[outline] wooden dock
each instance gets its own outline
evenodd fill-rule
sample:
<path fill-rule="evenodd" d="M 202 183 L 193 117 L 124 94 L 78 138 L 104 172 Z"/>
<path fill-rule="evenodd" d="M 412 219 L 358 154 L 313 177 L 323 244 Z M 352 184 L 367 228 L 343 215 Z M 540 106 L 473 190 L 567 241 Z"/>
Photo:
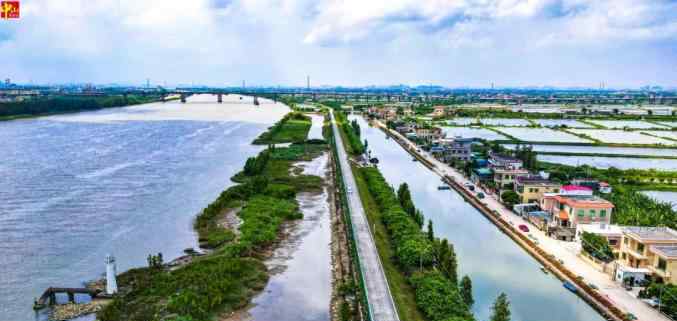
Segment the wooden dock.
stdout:
<path fill-rule="evenodd" d="M 34 303 L 34 309 L 37 310 L 56 304 L 56 295 L 59 293 L 66 293 L 68 296 L 68 302 L 75 303 L 75 294 L 85 294 L 89 295 L 93 299 L 97 297 L 101 292 L 100 290 L 96 290 L 85 288 L 72 288 L 52 287 L 48 287 L 43 293 Z"/>

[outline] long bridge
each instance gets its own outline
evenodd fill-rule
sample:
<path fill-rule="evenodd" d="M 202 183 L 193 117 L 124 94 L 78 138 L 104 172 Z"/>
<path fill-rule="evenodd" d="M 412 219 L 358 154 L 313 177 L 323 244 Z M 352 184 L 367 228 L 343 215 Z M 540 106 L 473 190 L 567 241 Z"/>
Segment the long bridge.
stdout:
<path fill-rule="evenodd" d="M 160 88 L 119 88 L 89 89 L 82 91 L 61 91 L 48 88 L 30 88 L 0 89 L 0 97 L 27 96 L 36 97 L 57 95 L 64 96 L 90 97 L 112 95 L 121 95 L 126 97 L 132 95 L 152 95 L 161 96 L 163 100 L 170 96 L 179 95 L 181 102 L 185 102 L 187 97 L 196 94 L 210 94 L 216 96 L 217 102 L 222 102 L 223 95 L 236 94 L 263 97 L 276 100 L 283 96 L 302 97 L 318 100 L 324 100 L 370 102 L 431 102 L 437 100 L 453 100 L 463 103 L 543 104 L 622 104 L 637 103 L 664 104 L 668 105 L 677 103 L 677 96 L 668 92 L 662 93 L 634 92 L 628 93 L 605 91 L 530 91 L 520 90 L 444 89 L 426 91 L 405 89 L 379 89 L 375 88 L 357 89 L 335 88 L 255 88 L 233 87 L 220 88 L 204 87 L 179 87 L 170 89 Z"/>

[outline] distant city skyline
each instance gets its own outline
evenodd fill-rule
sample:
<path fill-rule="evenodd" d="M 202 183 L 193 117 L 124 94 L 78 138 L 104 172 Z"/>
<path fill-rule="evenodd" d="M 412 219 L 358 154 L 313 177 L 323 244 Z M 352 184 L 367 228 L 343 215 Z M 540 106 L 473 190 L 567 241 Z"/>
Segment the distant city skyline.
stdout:
<path fill-rule="evenodd" d="M 145 86 L 147 78 L 154 85 L 198 84 L 210 86 L 240 86 L 244 79 L 248 86 L 306 86 L 308 74 L 312 86 L 383 86 L 405 84 L 413 86 L 430 84 L 453 88 L 512 88 L 524 87 L 597 88 L 604 81 L 606 88 L 637 89 L 646 85 L 677 88 L 677 2 L 664 0 L 539 0 L 535 1 L 503 0 L 489 1 L 337 0 L 198 0 L 189 2 L 170 0 L 105 0 L 99 1 L 21 0 L 21 19 L 0 21 L 0 58 L 3 62 L 0 78 L 9 78 L 16 83 L 53 84 L 83 83 Z"/>

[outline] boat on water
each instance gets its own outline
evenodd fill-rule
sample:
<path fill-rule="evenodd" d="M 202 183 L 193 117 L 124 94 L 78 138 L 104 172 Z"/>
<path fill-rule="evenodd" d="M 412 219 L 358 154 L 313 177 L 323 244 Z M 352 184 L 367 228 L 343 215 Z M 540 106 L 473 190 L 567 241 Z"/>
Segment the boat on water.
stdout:
<path fill-rule="evenodd" d="M 563 284 L 564 287 L 570 291 L 574 293 L 578 292 L 576 286 L 571 283 L 572 282 L 566 281 Z"/>
<path fill-rule="evenodd" d="M 549 274 L 549 272 L 547 268 L 543 266 L 540 267 L 540 268 L 543 273 L 548 274 Z"/>
<path fill-rule="evenodd" d="M 448 190 L 451 188 L 447 185 L 441 185 L 436 189 L 441 190 Z"/>
<path fill-rule="evenodd" d="M 417 158 L 413 157 L 412 160 L 413 162 L 417 162 L 419 160 Z"/>

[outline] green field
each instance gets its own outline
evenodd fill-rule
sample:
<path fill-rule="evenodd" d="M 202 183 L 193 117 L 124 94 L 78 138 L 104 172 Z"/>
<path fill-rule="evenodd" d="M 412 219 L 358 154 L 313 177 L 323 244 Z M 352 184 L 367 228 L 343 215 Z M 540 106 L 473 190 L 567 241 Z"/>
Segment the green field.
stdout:
<path fill-rule="evenodd" d="M 301 113 L 293 112 L 288 114 L 256 139 L 253 144 L 261 145 L 283 143 L 302 142 L 306 140 L 308 133 L 312 124 L 311 118 Z"/>

